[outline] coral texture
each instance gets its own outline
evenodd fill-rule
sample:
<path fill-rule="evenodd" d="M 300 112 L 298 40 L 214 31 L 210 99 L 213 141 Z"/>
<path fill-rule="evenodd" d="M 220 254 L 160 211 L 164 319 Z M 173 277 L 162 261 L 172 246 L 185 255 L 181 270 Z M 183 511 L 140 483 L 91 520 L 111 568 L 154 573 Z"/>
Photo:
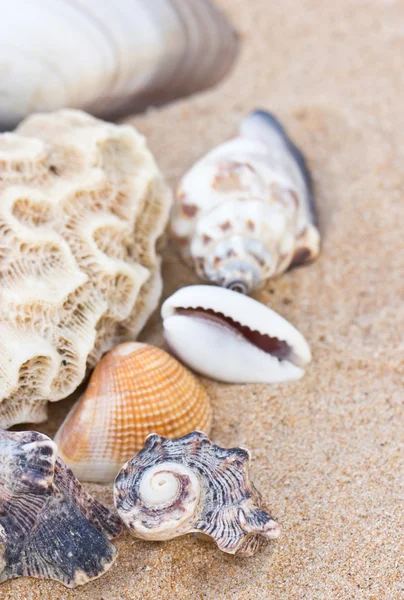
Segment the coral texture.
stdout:
<path fill-rule="evenodd" d="M 144 139 L 131 126 L 119 126 L 103 122 L 78 111 L 64 110 L 49 115 L 41 114 L 29 118 L 14 132 L 0 135 L 0 426 L 6 428 L 18 422 L 42 422 L 46 417 L 46 402 L 61 400 L 74 391 L 104 352 L 121 341 L 135 338 L 156 306 L 161 292 L 160 258 L 156 251 L 156 242 L 164 230 L 172 198 Z"/>

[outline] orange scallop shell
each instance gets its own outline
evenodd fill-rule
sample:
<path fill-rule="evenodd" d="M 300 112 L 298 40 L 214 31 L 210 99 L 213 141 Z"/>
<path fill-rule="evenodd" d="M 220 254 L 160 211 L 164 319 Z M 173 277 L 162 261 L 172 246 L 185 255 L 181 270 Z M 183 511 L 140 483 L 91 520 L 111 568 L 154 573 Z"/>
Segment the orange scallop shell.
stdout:
<path fill-rule="evenodd" d="M 205 389 L 193 374 L 167 353 L 159 348 L 136 342 L 130 342 L 119 345 L 105 355 L 95 368 L 86 391 L 69 413 L 57 433 L 55 440 L 58 445 L 60 456 L 72 469 L 78 478 L 85 481 L 107 482 L 113 480 L 123 463 L 143 447 L 147 434 L 157 433 L 165 437 L 180 437 L 197 429 L 209 434 L 212 415 L 210 400 Z"/>

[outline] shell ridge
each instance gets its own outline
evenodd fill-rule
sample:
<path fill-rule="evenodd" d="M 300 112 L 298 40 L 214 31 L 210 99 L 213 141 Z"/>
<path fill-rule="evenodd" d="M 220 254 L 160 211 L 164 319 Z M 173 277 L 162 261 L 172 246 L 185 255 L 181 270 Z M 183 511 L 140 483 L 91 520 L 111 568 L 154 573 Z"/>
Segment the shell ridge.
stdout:
<path fill-rule="evenodd" d="M 204 386 L 181 364 L 162 349 L 152 346 L 135 342 L 128 342 L 115 347 L 101 359 L 91 377 L 87 389 L 79 401 L 71 410 L 57 433 L 60 456 L 83 481 L 109 482 L 113 480 L 122 466 L 138 451 L 141 456 L 148 453 L 148 448 L 158 447 L 164 450 L 170 447 L 169 438 L 188 433 L 198 427 L 210 431 L 212 415 L 210 399 Z M 73 445 L 74 453 L 70 450 Z"/>
<path fill-rule="evenodd" d="M 122 525 L 118 517 L 112 514 L 108 509 L 95 499 L 91 497 L 81 485 L 74 475 L 71 469 L 58 457 L 56 462 L 57 468 L 55 472 L 55 485 L 64 493 L 68 496 L 74 497 L 76 504 L 91 524 L 110 539 L 117 537 L 121 533 Z"/>

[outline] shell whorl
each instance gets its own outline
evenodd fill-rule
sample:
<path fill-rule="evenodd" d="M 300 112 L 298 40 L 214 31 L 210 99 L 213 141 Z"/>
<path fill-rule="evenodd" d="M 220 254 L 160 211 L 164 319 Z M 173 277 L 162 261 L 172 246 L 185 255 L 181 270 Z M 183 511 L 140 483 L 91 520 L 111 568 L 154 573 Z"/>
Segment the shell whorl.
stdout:
<path fill-rule="evenodd" d="M 130 517 L 124 520 L 133 526 L 137 536 L 147 539 L 163 540 L 180 535 L 182 529 L 193 516 L 198 506 L 200 500 L 201 488 L 198 478 L 190 468 L 181 463 L 167 461 L 149 467 L 141 471 L 135 481 L 135 487 L 131 494 L 137 495 L 139 499 L 139 509 L 133 513 L 129 512 Z M 153 513 L 152 528 L 151 533 L 151 513 Z"/>
<path fill-rule="evenodd" d="M 211 249 L 204 262 L 200 264 L 198 270 L 200 277 L 220 286 L 239 292 L 248 294 L 263 283 L 263 275 L 265 271 L 265 277 L 269 277 L 273 269 L 272 253 L 264 245 L 261 241 L 238 234 L 224 239 L 215 244 L 213 242 Z"/>
<path fill-rule="evenodd" d="M 119 515 L 132 534 L 143 539 L 156 540 L 170 539 L 188 533 L 197 532 L 212 537 L 222 551 L 234 554 L 238 552 L 250 555 L 258 549 L 258 533 L 272 540 L 279 535 L 279 528 L 262 506 L 261 496 L 250 481 L 248 472 L 249 452 L 243 448 L 223 449 L 213 444 L 205 434 L 196 431 L 181 438 L 169 440 L 153 433 L 147 438 L 144 448 L 122 468 L 116 479 L 114 488 L 115 504 Z"/>
<path fill-rule="evenodd" d="M 187 492 L 189 487 L 194 488 L 194 501 L 199 500 L 200 488 L 198 480 L 190 469 L 172 462 L 168 462 L 151 467 L 144 473 L 139 485 L 139 496 L 146 504 L 150 504 L 154 506 L 172 506 L 181 495 L 183 490 Z"/>

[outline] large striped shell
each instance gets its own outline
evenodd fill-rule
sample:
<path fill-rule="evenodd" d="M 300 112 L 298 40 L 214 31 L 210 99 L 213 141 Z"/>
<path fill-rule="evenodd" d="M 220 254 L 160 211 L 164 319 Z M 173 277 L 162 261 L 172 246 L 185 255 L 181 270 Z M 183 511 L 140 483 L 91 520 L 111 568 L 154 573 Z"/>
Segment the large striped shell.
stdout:
<path fill-rule="evenodd" d="M 223 449 L 213 444 L 205 434 L 196 431 L 180 439 L 168 440 L 158 435 L 149 436 L 143 449 L 123 466 L 116 479 L 114 488 L 115 504 L 120 517 L 133 535 L 146 540 L 165 540 L 194 532 L 210 536 L 222 551 L 232 554 L 251 555 L 257 551 L 261 535 L 271 540 L 279 536 L 279 527 L 263 507 L 261 496 L 249 479 L 249 452 L 242 448 Z"/>
<path fill-rule="evenodd" d="M 75 587 L 97 578 L 110 568 L 117 555 L 117 550 L 109 540 L 120 534 L 121 522 L 84 490 L 69 468 L 57 456 L 57 447 L 47 436 L 34 432 L 10 432 L 0 430 L 0 582 L 22 576 L 54 579 L 69 587 Z"/>
<path fill-rule="evenodd" d="M 171 229 L 183 257 L 196 271 L 200 278 L 237 291 L 247 293 L 294 265 L 299 265 L 318 256 L 320 237 L 315 222 L 313 194 L 311 179 L 304 157 L 292 142 L 279 122 L 270 114 L 264 111 L 256 111 L 247 116 L 241 124 L 239 136 L 218 146 L 197 162 L 184 176 L 178 188 L 177 199 L 171 223 Z"/>
<path fill-rule="evenodd" d="M 226 73 L 234 61 L 238 43 L 233 30 L 224 17 L 209 0 L 12 0 L 0 0 L 0 126 L 9 128 L 32 112 L 53 110 L 65 107 L 81 108 L 102 117 L 120 116 L 202 90 L 218 82 Z"/>
<path fill-rule="evenodd" d="M 209 433 L 211 422 L 211 405 L 206 390 L 192 374 L 176 360 L 159 348 L 136 342 L 121 344 L 108 353 L 98 364 L 92 375 L 87 390 L 68 415 L 55 437 L 60 455 L 80 479 L 86 481 L 108 482 L 114 478 L 123 463 L 141 449 L 148 434 L 156 432 L 168 437 L 179 437 L 197 428 Z"/>

